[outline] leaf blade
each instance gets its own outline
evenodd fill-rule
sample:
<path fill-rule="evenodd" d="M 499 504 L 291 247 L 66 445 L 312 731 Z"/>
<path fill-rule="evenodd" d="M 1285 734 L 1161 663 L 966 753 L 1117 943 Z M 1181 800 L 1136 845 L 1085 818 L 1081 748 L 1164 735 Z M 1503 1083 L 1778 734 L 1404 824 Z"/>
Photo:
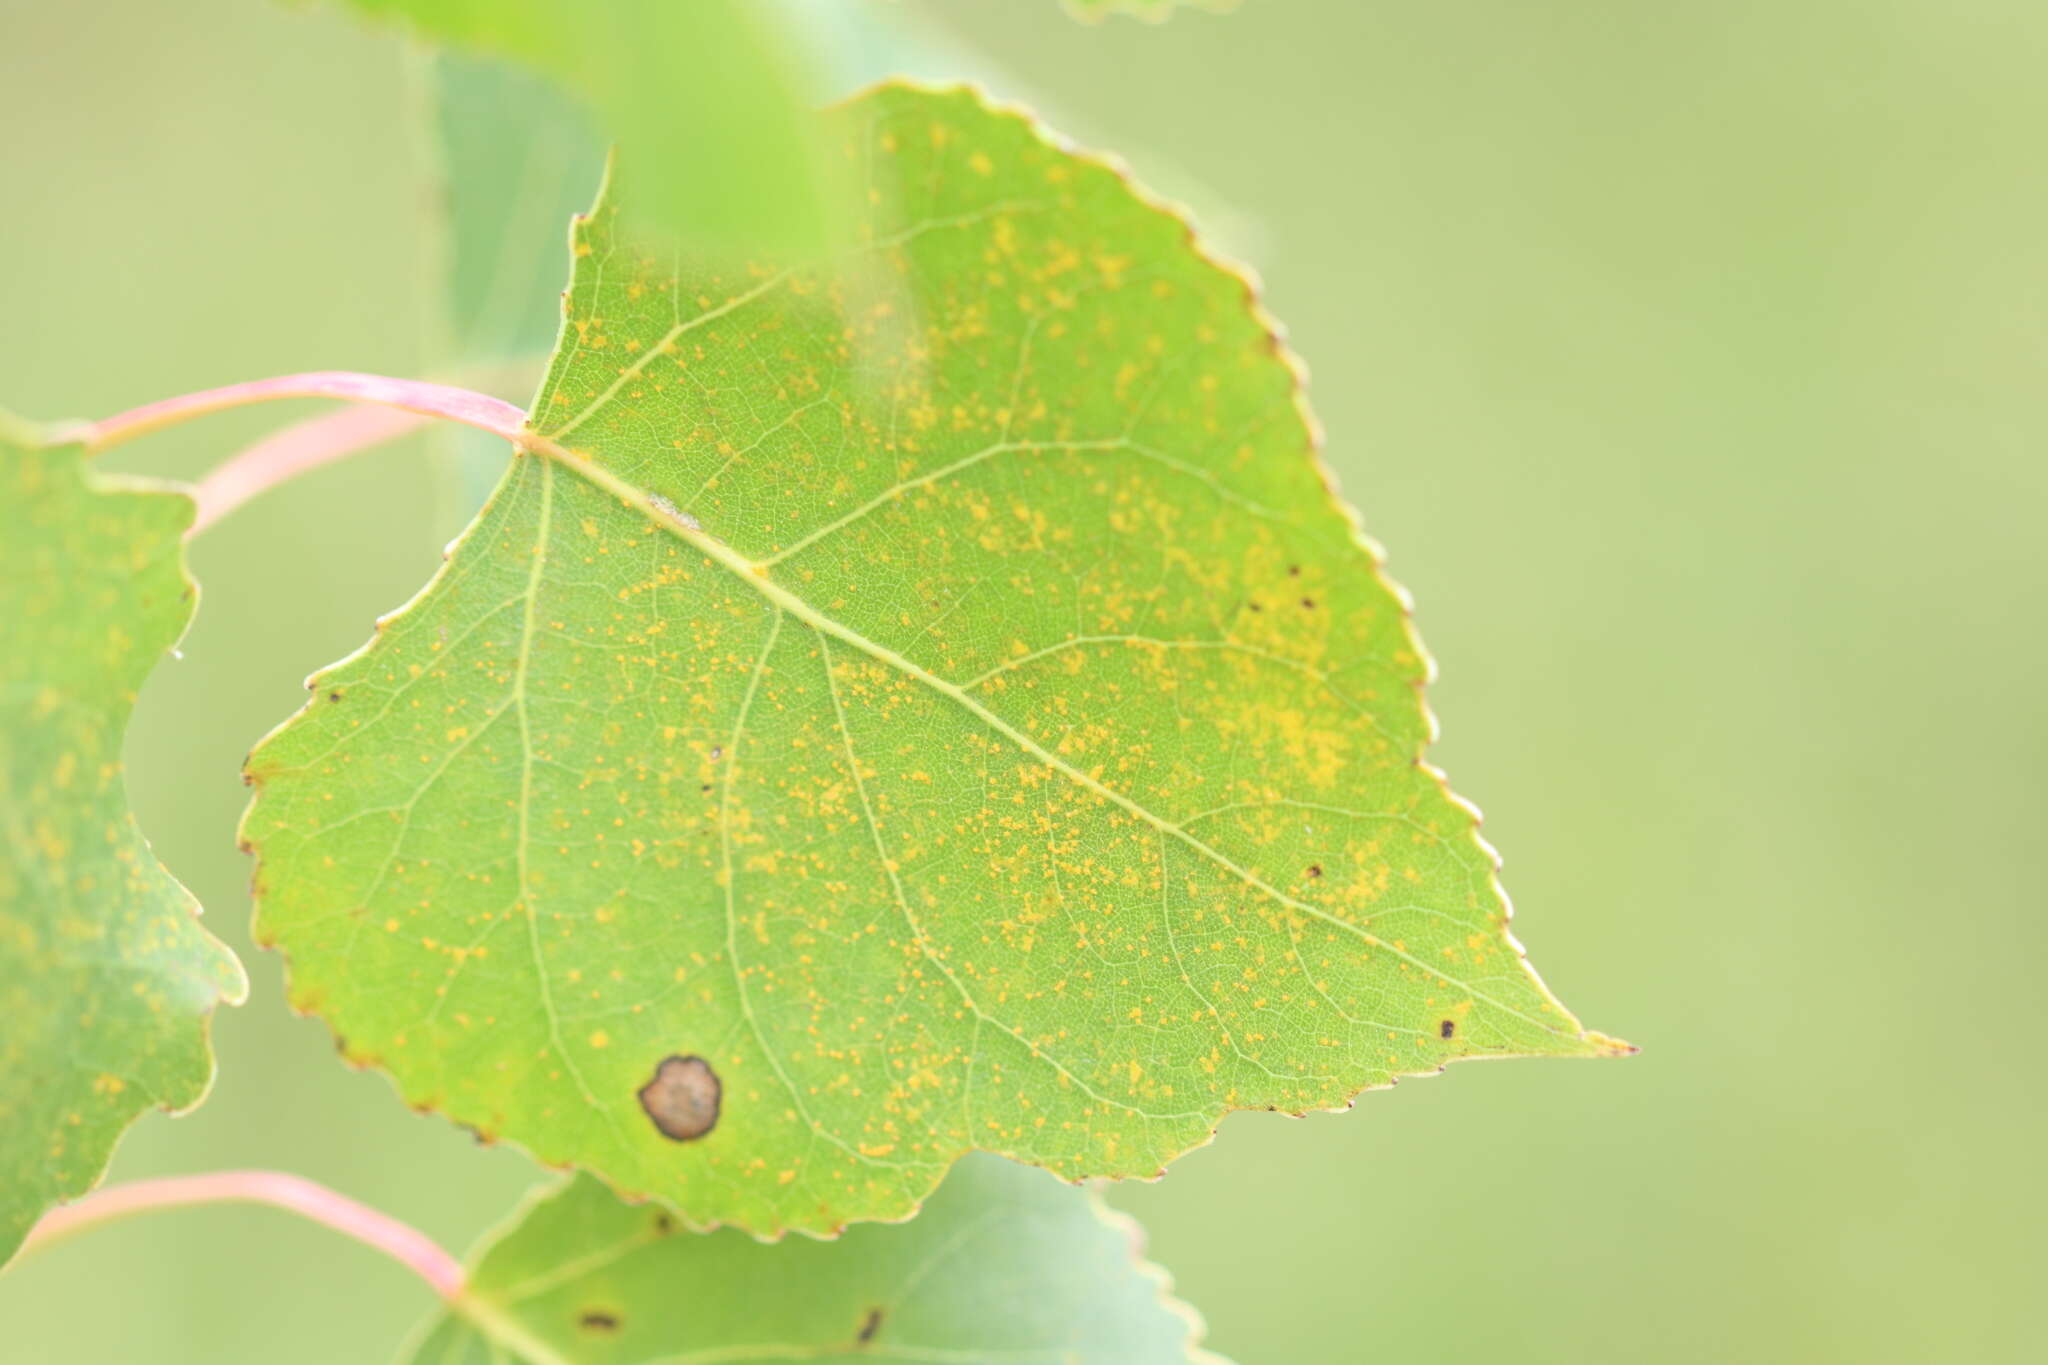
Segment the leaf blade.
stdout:
<path fill-rule="evenodd" d="M 1197 8 L 1219 13 L 1236 9 L 1239 0 L 1062 0 L 1063 5 L 1071 15 L 1085 23 L 1094 24 L 1103 22 L 1115 14 L 1125 14 L 1148 22 L 1159 23 L 1169 19 L 1179 7 Z"/>
<path fill-rule="evenodd" d="M 587 1175 L 539 1192 L 477 1255 L 466 1317 L 448 1313 L 428 1324 L 402 1359 L 438 1365 L 488 1362 L 493 1344 L 529 1361 L 713 1361 L 723 1360 L 1104 1362 L 1119 1365 L 1224 1365 L 1199 1346 L 1201 1320 L 1170 1294 L 1170 1280 L 1138 1257 L 1139 1229 L 1089 1192 L 1061 1188 L 1042 1174 L 985 1157 L 963 1162 L 914 1223 L 856 1229 L 831 1244 L 792 1240 L 767 1247 L 731 1232 L 689 1236 L 657 1209 L 624 1205 Z"/>
<path fill-rule="evenodd" d="M 792 52 L 763 12 L 734 0 L 596 0 L 570 7 L 543 0 L 346 0 L 363 15 L 403 22 L 427 39 L 512 59 L 547 74 L 588 103 L 612 136 L 634 154 L 675 168 L 678 174 L 654 186 L 641 205 L 646 224 L 703 248 L 812 251 L 826 242 L 832 205 L 810 140 L 805 81 Z"/>
<path fill-rule="evenodd" d="M 865 249 L 837 274 L 654 261 L 615 231 L 615 187 L 580 234 L 568 329 L 531 421 L 536 434 L 440 579 L 370 649 L 317 684 L 370 702 L 367 715 L 318 703 L 257 751 L 249 828 L 274 887 L 260 918 L 293 954 L 295 989 L 419 1103 L 676 1205 L 687 1218 L 769 1233 L 907 1214 L 961 1151 L 991 1149 L 1076 1177 L 1150 1175 L 1238 1108 L 1318 1109 L 1463 1056 L 1606 1053 L 1526 970 L 1473 815 L 1419 759 L 1432 727 L 1417 691 L 1428 670 L 1403 606 L 1320 469 L 1296 371 L 1243 281 L 1193 249 L 1184 222 L 974 93 L 886 86 L 836 115 L 841 142 L 875 189 Z M 720 1085 L 717 1126 L 679 1146 L 638 1102 L 667 1057 L 700 1059 Z M 367 1001 L 336 974 L 336 956 L 374 964 L 405 998 Z M 330 889 L 296 873 L 314 859 L 355 869 Z M 338 782 L 352 827 L 328 829 Z"/>
<path fill-rule="evenodd" d="M 147 1108 L 185 1111 L 202 1101 L 214 1074 L 206 1024 L 217 1003 L 240 1004 L 248 986 L 235 956 L 197 924 L 197 903 L 151 853 L 126 804 L 120 747 L 136 688 L 182 634 L 196 604 L 196 587 L 183 566 L 182 535 L 194 516 L 190 498 L 143 482 L 88 474 L 79 445 L 47 442 L 9 420 L 0 424 L 0 617 L 9 623 L 9 647 L 0 658 L 0 1009 L 7 1020 L 0 1051 L 0 1263 L 10 1257 L 43 1211 L 96 1185 L 122 1132 Z"/>

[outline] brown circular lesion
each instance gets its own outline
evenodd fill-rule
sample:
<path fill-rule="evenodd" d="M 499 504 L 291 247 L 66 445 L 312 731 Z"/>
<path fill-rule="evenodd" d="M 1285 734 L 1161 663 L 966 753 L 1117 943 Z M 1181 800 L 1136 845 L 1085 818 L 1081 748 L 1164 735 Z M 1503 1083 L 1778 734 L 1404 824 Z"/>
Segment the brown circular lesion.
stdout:
<path fill-rule="evenodd" d="M 722 1085 L 711 1065 L 698 1055 L 675 1055 L 666 1056 L 657 1066 L 651 1079 L 636 1092 L 641 1107 L 658 1131 L 671 1140 L 685 1142 L 702 1138 L 714 1129 L 720 1117 Z"/>

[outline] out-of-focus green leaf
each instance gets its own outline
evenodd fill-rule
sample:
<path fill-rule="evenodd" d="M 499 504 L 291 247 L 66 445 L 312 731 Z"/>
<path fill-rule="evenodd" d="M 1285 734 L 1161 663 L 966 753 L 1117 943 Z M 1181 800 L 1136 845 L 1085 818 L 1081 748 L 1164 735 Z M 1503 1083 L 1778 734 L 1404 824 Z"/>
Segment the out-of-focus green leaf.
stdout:
<path fill-rule="evenodd" d="M 0 413 L 0 878 L 0 1262 L 5 1262 L 48 1206 L 83 1193 L 98 1181 L 122 1132 L 147 1108 L 188 1109 L 203 1098 L 214 1072 L 206 1021 L 218 1002 L 240 1003 L 247 985 L 234 955 L 202 929 L 192 897 L 153 856 L 127 805 L 120 749 L 138 688 L 191 619 L 197 591 L 185 568 L 181 536 L 195 513 L 189 497 L 160 487 L 87 473 L 78 444 L 45 443 L 37 432 Z"/>
<path fill-rule="evenodd" d="M 1128 14 L 1154 22 L 1164 21 L 1178 8 L 1186 7 L 1222 11 L 1234 9 L 1239 0 L 1061 0 L 1070 13 L 1086 22 L 1100 22 L 1113 14 Z"/>
<path fill-rule="evenodd" d="M 606 147 L 583 106 L 522 65 L 452 50 L 436 53 L 421 69 L 435 179 L 441 296 L 433 359 L 436 370 L 516 403 L 528 401 L 561 328 L 564 249 L 571 220 L 589 206 L 602 176 Z M 500 440 L 466 427 L 441 424 L 431 438 L 446 453 L 447 535 L 452 535 L 472 517 L 499 477 Z"/>
<path fill-rule="evenodd" d="M 823 245 L 831 205 L 811 137 L 810 98 L 796 61 L 755 6 L 737 0 L 487 0 L 346 0 L 362 13 L 404 21 L 423 38 L 524 62 L 554 79 L 589 104 L 607 133 L 634 159 L 666 170 L 636 205 L 636 219 L 699 248 L 717 251 L 809 251 Z"/>
<path fill-rule="evenodd" d="M 660 1208 L 623 1205 L 601 1182 L 584 1175 L 538 1195 L 480 1253 L 462 1315 L 443 1314 L 404 1357 L 415 1365 L 491 1365 L 511 1359 L 534 1365 L 635 1365 L 767 1361 L 867 1362 L 871 1365 L 1226 1365 L 1198 1346 L 1200 1319 L 1168 1294 L 1166 1275 L 1139 1259 L 1139 1229 L 1089 1192 L 1061 1186 L 1043 1173 L 980 1156 L 958 1166 L 919 1218 L 907 1224 L 856 1228 L 829 1244 L 799 1238 L 767 1246 L 732 1231 L 690 1235 Z"/>
<path fill-rule="evenodd" d="M 408 1100 L 675 1206 L 691 1224 L 733 1223 L 760 1234 L 907 1215 L 962 1152 L 987 1148 L 1077 1177 L 1151 1175 L 1238 1108 L 1321 1109 L 1466 1056 L 1606 1054 L 1523 964 L 1475 817 L 1423 763 L 1425 662 L 1400 599 L 1325 479 L 1294 367 L 1241 277 L 1203 255 L 1181 219 L 972 91 L 887 87 L 833 113 L 834 141 L 870 193 L 861 246 L 831 269 L 723 265 L 643 253 L 617 231 L 628 178 L 579 230 L 568 326 L 519 458 L 440 576 L 361 653 L 316 678 L 314 702 L 251 756 L 261 935 L 291 953 L 294 1001 L 329 1018 L 352 1059 L 389 1068 Z"/>
<path fill-rule="evenodd" d="M 581 105 L 521 66 L 450 50 L 436 55 L 428 68 L 447 232 L 447 311 L 449 342 L 463 365 L 532 364 L 529 391 L 562 323 L 563 254 L 572 219 L 589 208 L 605 169 L 605 144 Z"/>

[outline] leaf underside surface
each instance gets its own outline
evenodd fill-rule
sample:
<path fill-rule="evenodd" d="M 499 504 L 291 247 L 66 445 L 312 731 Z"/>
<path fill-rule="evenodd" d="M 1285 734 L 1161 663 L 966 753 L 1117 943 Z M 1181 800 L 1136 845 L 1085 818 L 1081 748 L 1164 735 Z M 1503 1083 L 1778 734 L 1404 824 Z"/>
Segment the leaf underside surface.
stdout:
<path fill-rule="evenodd" d="M 197 602 L 181 545 L 195 508 L 184 494 L 87 472 L 79 445 L 49 443 L 0 413 L 0 619 L 6 622 L 6 646 L 0 649 L 0 1263 L 8 1259 L 45 1209 L 97 1183 L 122 1132 L 147 1108 L 186 1109 L 202 1100 L 214 1072 L 206 1022 L 218 1002 L 239 1003 L 247 987 L 235 956 L 199 926 L 194 899 L 153 856 L 127 805 L 120 748 L 136 694 L 156 662 L 182 635 Z"/>
<path fill-rule="evenodd" d="M 1165 1275 L 1139 1259 L 1138 1229 L 1089 1192 L 1067 1188 L 1040 1173 L 984 1156 L 961 1162 L 916 1221 L 854 1229 L 837 1241 L 764 1246 L 732 1230 L 691 1236 L 657 1206 L 626 1206 L 596 1179 L 582 1175 L 537 1195 L 481 1253 L 467 1291 L 475 1310 L 466 1317 L 446 1313 L 425 1330 L 405 1358 L 414 1365 L 487 1365 L 510 1358 L 552 1365 L 677 1365 L 681 1362 L 804 1361 L 910 1365 L 932 1362 L 1002 1362 L 1012 1365 L 1225 1365 L 1221 1358 L 1197 1348 L 1200 1320 L 1169 1295 Z"/>
<path fill-rule="evenodd" d="M 352 1060 L 389 1069 L 408 1101 L 675 1207 L 688 1223 L 816 1232 L 910 1213 L 961 1153 L 986 1148 L 1072 1176 L 1151 1176 L 1237 1108 L 1314 1111 L 1461 1057 L 1612 1053 L 1549 995 L 1523 962 L 1475 817 L 1419 759 L 1431 727 L 1418 692 L 1427 668 L 1400 601 L 1322 474 L 1294 368 L 1241 277 L 1207 259 L 1176 216 L 975 92 L 885 86 L 830 115 L 831 141 L 868 194 L 862 247 L 830 271 L 705 264 L 645 253 L 617 229 L 627 178 L 578 229 L 567 323 L 522 453 L 435 581 L 360 653 L 313 679 L 313 702 L 251 756 L 260 935 L 289 953 L 294 1003 L 328 1018 Z"/>

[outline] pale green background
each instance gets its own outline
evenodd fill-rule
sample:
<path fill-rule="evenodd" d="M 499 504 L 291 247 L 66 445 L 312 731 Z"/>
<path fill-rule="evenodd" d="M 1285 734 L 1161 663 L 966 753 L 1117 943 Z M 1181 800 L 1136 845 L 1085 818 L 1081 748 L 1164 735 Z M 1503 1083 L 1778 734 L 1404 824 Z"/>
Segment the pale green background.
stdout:
<path fill-rule="evenodd" d="M 1231 1355 L 1257 1362 L 2022 1362 L 2040 1351 L 2043 976 L 2048 562 L 2048 8 L 2033 0 L 1248 0 L 1238 14 L 1080 28 L 1043 0 L 926 0 L 1060 125 L 1216 213 L 1311 363 L 1334 463 L 1420 604 L 1448 734 L 1435 756 L 1485 809 L 1539 966 L 1587 1021 L 1647 1046 L 1632 1062 L 1477 1065 L 1366 1098 L 1345 1118 L 1239 1118 L 1159 1185 L 1119 1190 Z M 424 328 L 419 206 L 399 48 L 329 13 L 299 18 L 256 0 L 0 4 L 0 402 L 38 416 L 94 415 L 184 389 L 299 368 L 415 369 Z M 246 950 L 246 867 L 232 847 L 243 749 L 299 702 L 301 676 L 355 646 L 436 562 L 439 488 L 413 447 L 309 478 L 207 537 L 194 556 L 207 596 L 184 657 L 150 686 L 132 746 L 137 803 L 160 852 L 212 908 L 211 925 Z M 17 1362 L 380 1362 L 426 1302 L 404 1273 L 280 1214 L 222 1210 L 168 1215 L 56 1249 L 0 1279 L 0 1361 Z M 119 1155 L 121 1176 L 256 1163 L 304 1170 L 464 1244 L 527 1183 L 526 1163 L 401 1109 L 383 1080 L 342 1070 L 321 1026 L 286 1015 L 274 956 L 252 957 L 253 1000 L 220 1022 L 223 1080 L 197 1116 L 143 1122 Z M 192 475 L 283 413 L 221 417 L 121 453 L 121 466 Z"/>

